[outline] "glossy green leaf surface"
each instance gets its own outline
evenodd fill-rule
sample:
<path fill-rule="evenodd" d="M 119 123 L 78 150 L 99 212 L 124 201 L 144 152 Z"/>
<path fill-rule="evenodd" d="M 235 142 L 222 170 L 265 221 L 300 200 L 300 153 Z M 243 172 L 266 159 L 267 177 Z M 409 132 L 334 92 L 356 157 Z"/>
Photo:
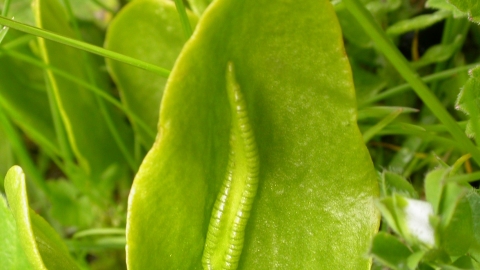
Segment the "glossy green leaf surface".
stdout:
<path fill-rule="evenodd" d="M 10 210 L 7 206 L 5 198 L 0 194 L 0 227 L 2 228 L 0 231 L 0 238 L 2 241 L 2 247 L 0 250 L 0 260 L 2 263 L 2 268 L 7 269 L 16 269 L 20 270 L 23 269 L 28 270 L 33 269 L 29 263 L 27 258 L 23 250 L 18 236 L 17 235 L 17 229 L 15 224 L 15 220 Z"/>
<path fill-rule="evenodd" d="M 109 26 L 105 43 L 107 49 L 140 59 L 159 66 L 171 69 L 175 62 L 185 42 L 184 33 L 174 3 L 163 0 L 138 0 L 130 3 L 122 9 Z M 106 60 L 110 72 L 121 92 L 122 100 L 128 109 L 136 113 L 147 125 L 154 132 L 157 127 L 160 103 L 167 79 L 153 73 L 111 60 Z M 154 137 L 140 127 L 134 120 L 130 119 L 143 144 L 149 149 L 153 143 Z M 198 18 L 188 11 L 189 19 L 193 28 L 196 24 Z"/>
<path fill-rule="evenodd" d="M 69 269 L 79 269 L 71 257 L 69 256 L 67 248 L 60 237 L 48 223 L 29 208 L 26 189 L 25 176 L 21 168 L 16 165 L 9 170 L 5 179 L 5 188 L 8 201 L 11 211 L 14 217 L 19 239 L 23 250 L 31 265 L 36 269 L 52 270 Z"/>
<path fill-rule="evenodd" d="M 202 17 L 190 41 L 186 44 L 171 73 L 162 102 L 157 140 L 145 159 L 134 181 L 129 200 L 127 231 L 127 262 L 129 269 L 145 269 L 154 267 L 168 269 L 200 269 L 208 256 L 207 234 L 213 217 L 231 216 L 235 218 L 218 227 L 221 235 L 231 235 L 232 245 L 213 239 L 218 247 L 214 253 L 223 265 L 234 268 L 228 257 L 230 247 L 239 251 L 238 269 L 368 269 L 371 262 L 365 257 L 379 221 L 373 202 L 378 190 L 375 172 L 356 123 L 356 106 L 351 72 L 343 47 L 340 29 L 331 4 L 327 1 L 220 0 L 213 3 Z M 258 155 L 258 191 L 253 199 L 248 191 L 247 170 L 240 169 L 238 178 L 229 165 L 232 160 L 231 152 L 239 153 L 240 139 L 231 144 L 232 128 L 237 122 L 234 108 L 241 109 L 248 117 L 257 151 L 246 151 L 246 157 L 232 163 L 235 168 L 250 165 L 249 155 Z M 229 101 L 228 90 L 233 80 L 227 79 L 227 65 L 230 61 L 235 67 L 234 77 L 245 103 L 240 106 Z M 249 220 L 243 221 L 231 215 L 243 207 L 239 202 L 218 212 L 213 209 L 223 201 L 252 202 Z M 231 176 L 234 182 L 231 191 L 222 196 L 223 187 Z M 236 234 L 236 227 L 245 225 L 242 233 Z"/>
<path fill-rule="evenodd" d="M 80 165 L 89 175 L 98 177 L 107 167 L 113 164 L 122 164 L 124 160 L 102 114 L 98 100 L 94 94 L 64 78 L 47 71 L 48 78 L 64 125 L 73 151 Z M 90 81 L 86 68 L 97 69 L 91 65 L 91 61 L 87 61 L 80 51 L 58 43 L 39 39 L 41 53 L 45 62 L 86 81 Z M 70 27 L 66 12 L 57 0 L 34 0 L 33 5 L 37 26 L 62 35 L 75 38 L 74 32 Z M 124 140 L 128 143 L 130 139 L 126 123 L 108 107 L 106 109 L 116 127 L 120 130 Z M 100 87 L 106 86 L 108 82 L 106 76 L 96 75 L 92 80 Z"/>

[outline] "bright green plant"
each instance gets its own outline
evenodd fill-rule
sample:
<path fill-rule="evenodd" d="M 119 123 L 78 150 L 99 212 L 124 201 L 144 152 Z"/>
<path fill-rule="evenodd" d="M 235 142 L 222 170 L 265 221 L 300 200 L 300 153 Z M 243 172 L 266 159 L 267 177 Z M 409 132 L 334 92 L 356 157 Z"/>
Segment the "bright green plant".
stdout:
<path fill-rule="evenodd" d="M 466 52 L 463 47 L 480 46 L 480 31 L 461 15 L 477 21 L 478 5 L 473 1 L 428 0 L 426 5 L 440 9 L 423 15 L 423 7 L 413 7 L 399 0 L 379 1 L 340 0 L 275 1 L 259 0 L 137 0 L 129 2 L 112 0 L 0 0 L 0 98 L 0 171 L 7 174 L 4 186 L 7 201 L 0 197 L 1 259 L 7 269 L 274 269 L 363 269 L 387 267 L 394 269 L 480 269 L 479 192 L 467 183 L 479 179 L 480 151 L 468 136 L 478 139 L 478 69 L 472 69 L 479 54 Z M 418 35 L 444 22 L 442 40 L 421 53 Z M 416 33 L 411 45 L 411 62 L 395 48 L 412 30 Z M 27 179 L 18 165 L 6 170 L 17 162 L 25 169 Z M 468 116 L 452 111 L 453 107 L 463 110 Z M 379 229 L 379 213 L 384 219 Z M 412 88 L 419 98 L 407 91 Z"/>

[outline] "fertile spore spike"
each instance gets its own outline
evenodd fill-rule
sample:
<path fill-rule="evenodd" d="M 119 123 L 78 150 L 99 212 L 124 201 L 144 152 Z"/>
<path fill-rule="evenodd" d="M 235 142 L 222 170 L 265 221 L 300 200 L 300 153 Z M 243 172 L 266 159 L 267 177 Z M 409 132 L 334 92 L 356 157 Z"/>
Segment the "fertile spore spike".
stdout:
<path fill-rule="evenodd" d="M 212 214 L 208 230 L 202 261 L 205 269 L 236 269 L 238 264 L 243 247 L 245 230 L 256 193 L 258 184 L 259 161 L 257 148 L 253 131 L 250 124 L 245 100 L 235 76 L 233 63 L 229 62 L 227 66 L 226 79 L 226 87 L 231 110 L 231 120 L 230 151 L 226 177 L 220 189 Z"/>

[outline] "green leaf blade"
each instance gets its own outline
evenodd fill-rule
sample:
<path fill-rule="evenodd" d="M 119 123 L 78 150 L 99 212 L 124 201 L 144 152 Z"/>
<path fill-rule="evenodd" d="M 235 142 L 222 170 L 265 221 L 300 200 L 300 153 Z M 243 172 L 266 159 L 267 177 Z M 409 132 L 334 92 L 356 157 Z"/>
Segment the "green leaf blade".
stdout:
<path fill-rule="evenodd" d="M 69 255 L 68 250 L 58 234 L 48 224 L 45 220 L 33 212 L 29 207 L 26 189 L 25 176 L 21 168 L 16 165 L 9 170 L 5 179 L 5 190 L 10 208 L 15 220 L 19 239 L 23 250 L 30 263 L 36 269 L 40 270 L 80 269 Z"/>
<path fill-rule="evenodd" d="M 370 261 L 364 257 L 378 225 L 378 214 L 374 207 L 373 198 L 378 195 L 375 172 L 356 123 L 356 105 L 349 64 L 343 49 L 340 31 L 333 9 L 328 1 L 279 2 L 242 0 L 213 2 L 197 26 L 196 31 L 180 55 L 169 79 L 162 103 L 157 141 L 145 159 L 134 182 L 130 199 L 127 232 L 127 255 L 129 269 L 143 269 L 150 267 L 189 269 L 201 268 L 201 257 L 214 202 L 218 194 L 227 169 L 229 149 L 229 137 L 232 118 L 225 88 L 225 68 L 229 60 L 235 64 L 237 80 L 244 94 L 258 148 L 260 164 L 259 188 L 245 232 L 245 241 L 238 269 L 290 267 L 322 269 L 369 269 Z M 148 209 L 148 205 L 156 205 L 156 210 Z"/>
<path fill-rule="evenodd" d="M 185 42 L 177 12 L 173 3 L 162 0 L 144 0 L 142 1 L 134 1 L 121 10 L 109 26 L 105 43 L 105 48 L 117 52 L 167 68 L 172 68 Z M 148 126 L 152 130 L 157 130 L 159 108 L 167 78 L 115 61 L 107 59 L 106 63 L 111 74 L 121 92 L 122 101 L 129 110 L 135 112 Z M 133 124 L 135 130 L 143 144 L 148 148 L 153 144 L 154 138 L 144 130 L 140 128 L 134 119 L 130 119 Z M 197 20 L 196 16 L 188 12 L 190 23 L 195 27 Z"/>
<path fill-rule="evenodd" d="M 70 143 L 73 151 L 81 167 L 93 178 L 97 178 L 112 164 L 123 164 L 124 160 L 115 141 L 99 108 L 96 96 L 84 88 L 61 77 L 48 70 L 47 74 Z M 55 42 L 45 40 L 39 38 L 40 50 L 44 61 L 73 75 L 88 81 L 88 76 L 84 65 L 89 65 L 80 51 Z M 66 13 L 62 6 L 57 1 L 47 0 L 35 0 L 33 5 L 37 25 L 51 31 L 67 37 L 75 37 L 74 31 L 70 28 Z M 122 131 L 124 141 L 130 141 L 129 146 L 134 148 L 127 127 L 119 115 L 114 114 L 109 107 L 107 110 L 116 126 Z M 97 80 L 98 85 L 105 86 L 107 80 Z M 95 71 L 97 67 L 89 67 Z M 85 132 L 89 133 L 87 137 Z"/>

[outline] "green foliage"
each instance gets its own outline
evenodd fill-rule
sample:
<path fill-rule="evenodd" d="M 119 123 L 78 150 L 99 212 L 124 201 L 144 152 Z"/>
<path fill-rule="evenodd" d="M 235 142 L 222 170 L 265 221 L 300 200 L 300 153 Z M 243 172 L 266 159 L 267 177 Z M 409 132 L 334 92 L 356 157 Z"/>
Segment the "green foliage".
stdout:
<path fill-rule="evenodd" d="M 281 4 L 268 1 L 246 1 L 240 2 L 218 1 L 211 6 L 197 26 L 195 38 L 188 43 L 176 63 L 168 82 L 161 108 L 159 125 L 161 133 L 139 170 L 134 182 L 130 199 L 127 236 L 127 256 L 129 269 L 144 269 L 151 265 L 185 269 L 200 268 L 203 259 L 204 267 L 235 265 L 240 254 L 239 268 L 248 269 L 258 267 L 267 269 L 278 265 L 305 268 L 338 268 L 346 265 L 354 269 L 366 269 L 370 262 L 363 256 L 378 225 L 372 198 L 376 193 L 375 175 L 356 125 L 353 89 L 348 64 L 342 52 L 341 38 L 333 10 L 327 2 L 305 1 L 301 3 Z M 233 86 L 246 100 L 240 105 L 229 100 L 227 93 Z M 254 176 L 259 165 L 258 180 L 261 184 L 255 198 Z M 242 134 L 247 121 L 252 128 L 247 135 Z M 156 205 L 161 215 L 151 211 L 150 205 Z M 230 60 L 236 71 L 226 70 Z M 322 17 L 318 16 L 311 10 L 322 10 Z M 253 204 L 248 211 L 242 202 L 248 199 L 244 204 Z M 152 228 L 152 223 L 165 225 Z M 291 55 L 292 47 L 298 52 Z M 353 228 L 344 224 L 357 224 Z M 321 41 L 315 36 L 325 36 Z"/>
<path fill-rule="evenodd" d="M 425 179 L 426 202 L 413 199 L 410 192 L 414 188 L 405 181 L 397 176 L 391 177 L 382 177 L 385 188 L 384 197 L 377 203 L 386 224 L 399 236 L 395 237 L 385 232 L 380 232 L 374 239 L 371 250 L 372 254 L 380 262 L 393 269 L 415 269 L 425 267 L 447 269 L 478 269 L 477 252 L 479 243 L 474 230 L 478 225 L 479 209 L 477 203 L 480 198 L 478 194 L 465 184 L 452 181 L 452 168 L 442 168 L 430 172 Z M 382 175 L 392 174 L 386 172 Z"/>
<path fill-rule="evenodd" d="M 0 197 L 0 264 L 2 269 L 215 269 L 219 268 L 242 269 L 300 268 L 305 269 L 470 269 L 480 269 L 480 197 L 477 182 L 480 178 L 480 151 L 477 146 L 479 127 L 478 62 L 480 45 L 477 1 L 445 0 L 412 1 L 342 0 L 330 1 L 204 0 L 0 0 L 0 171 L 8 175 L 2 188 L 9 202 Z M 384 218 L 379 227 L 379 213 Z"/>

